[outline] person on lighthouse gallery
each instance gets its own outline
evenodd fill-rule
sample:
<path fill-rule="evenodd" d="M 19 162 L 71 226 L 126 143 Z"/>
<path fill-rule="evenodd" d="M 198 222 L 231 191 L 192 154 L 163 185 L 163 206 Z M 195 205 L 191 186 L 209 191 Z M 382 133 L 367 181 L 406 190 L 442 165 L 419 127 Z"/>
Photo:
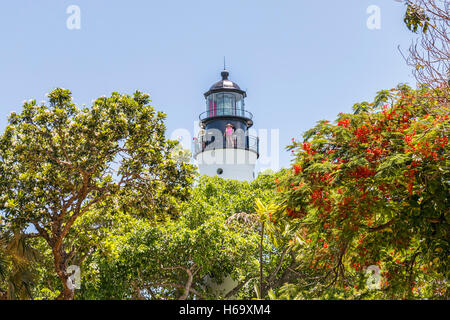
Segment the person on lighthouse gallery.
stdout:
<path fill-rule="evenodd" d="M 199 142 L 197 137 L 193 137 L 194 150 L 194 154 L 195 154 L 199 153 L 200 149 L 200 147 Z"/>
<path fill-rule="evenodd" d="M 203 152 L 206 146 L 205 135 L 205 133 L 206 133 L 204 125 L 201 125 L 200 128 L 198 135 L 198 140 L 201 144 L 201 149 Z"/>
<path fill-rule="evenodd" d="M 234 130 L 232 124 L 228 123 L 226 126 L 225 132 L 224 135 L 226 138 L 226 147 L 229 148 L 233 148 L 234 146 L 233 140 L 233 136 Z"/>

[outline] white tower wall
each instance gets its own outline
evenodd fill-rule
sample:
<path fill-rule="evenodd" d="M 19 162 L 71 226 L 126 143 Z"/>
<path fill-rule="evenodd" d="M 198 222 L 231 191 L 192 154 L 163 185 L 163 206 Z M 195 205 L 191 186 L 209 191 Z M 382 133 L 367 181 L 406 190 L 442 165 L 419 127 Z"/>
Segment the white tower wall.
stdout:
<path fill-rule="evenodd" d="M 232 179 L 242 181 L 252 181 L 255 177 L 255 166 L 257 159 L 257 153 L 251 150 L 229 148 L 225 149 L 206 150 L 196 155 L 195 158 L 197 164 L 199 168 L 200 173 L 210 176 L 218 176 L 227 179 Z"/>

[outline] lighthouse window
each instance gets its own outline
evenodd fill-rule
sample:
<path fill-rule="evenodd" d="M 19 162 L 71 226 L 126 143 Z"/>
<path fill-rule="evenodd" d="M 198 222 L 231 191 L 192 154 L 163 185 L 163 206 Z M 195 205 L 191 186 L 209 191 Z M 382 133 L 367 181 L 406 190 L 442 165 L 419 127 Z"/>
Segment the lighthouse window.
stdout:
<path fill-rule="evenodd" d="M 217 114 L 217 103 L 215 95 L 210 95 L 207 100 L 207 105 L 208 117 L 216 116 Z"/>
<path fill-rule="evenodd" d="M 244 114 L 244 100 L 242 96 L 243 95 L 236 95 L 236 109 L 237 115 L 243 116 Z"/>
<path fill-rule="evenodd" d="M 223 169 L 222 168 L 218 168 L 217 170 L 217 174 L 220 175 L 223 173 Z"/>
<path fill-rule="evenodd" d="M 218 93 L 220 94 L 216 94 L 217 104 L 218 110 L 217 114 L 220 115 L 224 115 L 224 94 L 222 93 Z"/>
<path fill-rule="evenodd" d="M 225 114 L 229 114 L 234 115 L 235 113 L 235 102 L 234 95 L 232 94 L 225 94 L 224 97 L 224 110 Z"/>
<path fill-rule="evenodd" d="M 209 117 L 219 115 L 244 115 L 244 100 L 242 95 L 237 93 L 215 93 L 208 96 L 207 101 L 207 111 Z"/>

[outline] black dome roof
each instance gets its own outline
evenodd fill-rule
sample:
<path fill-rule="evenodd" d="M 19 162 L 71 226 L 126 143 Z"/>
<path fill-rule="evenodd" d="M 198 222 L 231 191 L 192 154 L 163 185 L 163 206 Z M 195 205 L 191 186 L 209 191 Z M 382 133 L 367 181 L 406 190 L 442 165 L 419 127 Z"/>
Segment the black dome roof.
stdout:
<path fill-rule="evenodd" d="M 221 72 L 222 80 L 219 81 L 215 83 L 210 87 L 209 91 L 204 94 L 205 96 L 206 97 L 213 93 L 220 92 L 236 92 L 242 94 L 245 98 L 246 96 L 246 92 L 241 89 L 236 83 L 228 79 L 229 73 L 227 70 L 224 70 Z"/>

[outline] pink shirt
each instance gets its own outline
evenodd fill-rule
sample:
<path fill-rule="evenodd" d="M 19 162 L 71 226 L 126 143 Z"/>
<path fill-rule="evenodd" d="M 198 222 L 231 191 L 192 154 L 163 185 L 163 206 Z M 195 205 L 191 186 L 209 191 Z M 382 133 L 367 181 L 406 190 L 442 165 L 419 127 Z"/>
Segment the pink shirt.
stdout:
<path fill-rule="evenodd" d="M 226 135 L 232 135 L 233 131 L 234 130 L 230 127 L 227 127 L 226 130 Z"/>

